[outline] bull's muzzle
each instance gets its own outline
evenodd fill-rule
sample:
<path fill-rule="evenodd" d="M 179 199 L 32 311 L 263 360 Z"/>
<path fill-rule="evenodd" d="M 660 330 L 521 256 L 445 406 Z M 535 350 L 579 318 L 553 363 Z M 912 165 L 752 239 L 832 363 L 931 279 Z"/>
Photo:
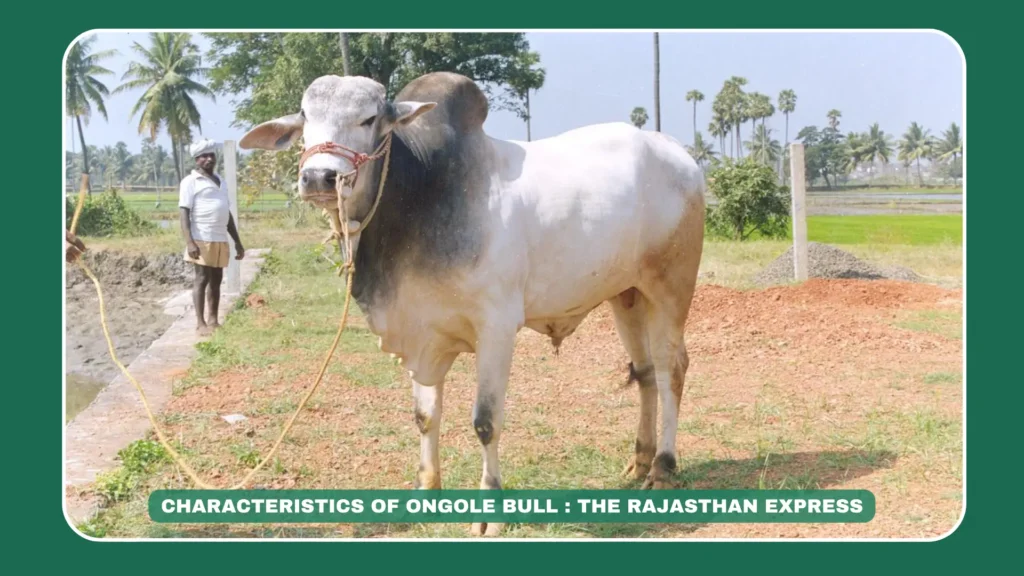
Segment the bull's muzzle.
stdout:
<path fill-rule="evenodd" d="M 337 205 L 337 172 L 331 169 L 317 168 L 306 168 L 301 171 L 299 186 L 299 195 L 301 200 L 318 205 L 328 203 Z"/>

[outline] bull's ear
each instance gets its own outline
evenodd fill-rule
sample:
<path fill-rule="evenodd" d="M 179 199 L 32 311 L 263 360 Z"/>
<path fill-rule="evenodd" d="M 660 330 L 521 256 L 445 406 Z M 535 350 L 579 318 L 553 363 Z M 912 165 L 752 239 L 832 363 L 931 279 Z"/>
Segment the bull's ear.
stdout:
<path fill-rule="evenodd" d="M 395 117 L 394 122 L 398 125 L 406 125 L 410 123 L 422 114 L 436 107 L 437 103 L 433 102 L 402 101 L 394 103 Z"/>
<path fill-rule="evenodd" d="M 253 128 L 243 136 L 239 142 L 240 149 L 283 150 L 289 148 L 301 135 L 303 131 L 304 119 L 303 114 L 299 113 L 281 117 L 265 122 Z"/>

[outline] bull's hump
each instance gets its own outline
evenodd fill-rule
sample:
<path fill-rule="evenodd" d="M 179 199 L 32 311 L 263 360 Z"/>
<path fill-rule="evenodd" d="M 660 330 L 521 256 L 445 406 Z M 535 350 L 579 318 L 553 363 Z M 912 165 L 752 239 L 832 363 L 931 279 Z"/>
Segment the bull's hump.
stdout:
<path fill-rule="evenodd" d="M 432 118 L 437 122 L 444 123 L 461 132 L 465 132 L 481 130 L 488 114 L 488 101 L 484 93 L 472 79 L 456 73 L 446 72 L 434 72 L 418 77 L 401 90 L 394 100 L 399 101 L 430 101 L 439 103 L 436 111 L 441 113 Z M 427 114 L 420 118 L 427 120 L 432 114 Z"/>

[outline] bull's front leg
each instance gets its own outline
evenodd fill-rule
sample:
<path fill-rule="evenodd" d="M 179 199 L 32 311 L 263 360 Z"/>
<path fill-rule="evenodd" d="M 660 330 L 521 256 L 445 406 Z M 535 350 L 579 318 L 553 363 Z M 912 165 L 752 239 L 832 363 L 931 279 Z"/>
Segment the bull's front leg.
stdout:
<path fill-rule="evenodd" d="M 429 369 L 413 375 L 414 419 L 421 435 L 421 448 L 420 461 L 414 485 L 416 489 L 441 490 L 441 477 L 439 453 L 439 438 L 442 420 L 444 379 L 456 356 L 452 355 L 443 358 Z"/>
<path fill-rule="evenodd" d="M 504 406 L 514 347 L 516 330 L 514 326 L 489 327 L 479 332 L 476 354 L 478 381 L 477 393 L 473 411 L 473 427 L 481 443 L 483 451 L 483 462 L 480 489 L 499 491 L 502 487 L 498 453 L 499 442 L 504 420 Z M 504 527 L 503 523 L 473 523 L 471 534 L 478 536 L 498 536 Z"/>

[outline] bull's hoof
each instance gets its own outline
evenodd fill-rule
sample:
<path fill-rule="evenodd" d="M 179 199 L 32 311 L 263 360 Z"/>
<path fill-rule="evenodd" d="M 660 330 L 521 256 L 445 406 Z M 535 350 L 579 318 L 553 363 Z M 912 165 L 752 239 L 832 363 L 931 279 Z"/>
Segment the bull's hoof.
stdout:
<path fill-rule="evenodd" d="M 500 535 L 504 527 L 504 523 L 490 523 L 485 522 L 481 523 L 473 523 L 470 532 L 472 536 L 483 537 L 495 537 Z"/>
<path fill-rule="evenodd" d="M 441 490 L 441 479 L 439 474 L 435 472 L 421 468 L 414 481 L 414 489 L 421 490 Z"/>
<path fill-rule="evenodd" d="M 622 477 L 637 480 L 641 480 L 647 477 L 651 468 L 650 462 L 638 462 L 638 456 L 634 455 L 621 473 Z"/>
<path fill-rule="evenodd" d="M 661 454 L 656 457 L 648 474 L 641 488 L 642 490 L 653 489 L 659 490 L 664 489 L 671 489 L 676 487 L 672 477 L 675 469 L 675 460 L 673 456 Z"/>
<path fill-rule="evenodd" d="M 648 475 L 641 487 L 642 490 L 647 490 L 651 489 L 658 490 L 672 489 L 677 486 L 670 480 L 661 480 L 655 479 L 652 475 Z"/>

